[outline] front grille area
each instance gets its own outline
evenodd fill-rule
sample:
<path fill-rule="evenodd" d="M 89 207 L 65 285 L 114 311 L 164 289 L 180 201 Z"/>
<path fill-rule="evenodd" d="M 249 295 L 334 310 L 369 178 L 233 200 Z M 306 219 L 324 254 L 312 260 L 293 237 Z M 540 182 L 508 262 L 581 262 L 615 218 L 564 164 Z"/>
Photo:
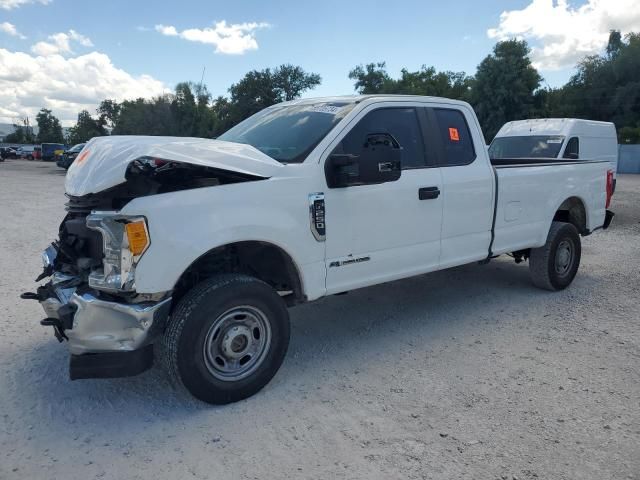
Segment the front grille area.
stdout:
<path fill-rule="evenodd" d="M 93 210 L 99 208 L 102 200 L 100 196 L 92 195 L 87 195 L 79 197 L 67 195 L 68 199 L 67 203 L 65 205 L 67 212 L 74 214 L 79 214 L 85 216 L 89 214 Z"/>
<path fill-rule="evenodd" d="M 99 210 L 110 205 L 110 200 L 102 195 L 87 195 L 79 197 L 67 195 L 68 199 L 65 206 L 68 213 L 62 222 L 59 229 L 59 249 L 62 254 L 60 260 L 67 264 L 76 275 L 88 274 L 89 269 L 101 265 L 103 254 L 103 245 L 101 233 L 86 227 L 86 217 L 94 210 Z"/>

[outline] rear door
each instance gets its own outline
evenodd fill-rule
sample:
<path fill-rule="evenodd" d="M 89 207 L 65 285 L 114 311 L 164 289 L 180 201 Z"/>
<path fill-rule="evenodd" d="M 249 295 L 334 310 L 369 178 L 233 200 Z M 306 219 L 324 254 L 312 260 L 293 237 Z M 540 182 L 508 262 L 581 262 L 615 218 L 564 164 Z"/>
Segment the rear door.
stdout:
<path fill-rule="evenodd" d="M 326 188 L 326 239 L 327 293 L 335 293 L 437 269 L 439 263 L 442 210 L 442 182 L 440 172 L 428 155 L 423 134 L 426 117 L 421 105 L 408 102 L 387 102 L 368 106 L 352 123 L 349 130 L 337 137 L 329 153 L 360 155 L 368 134 L 390 134 L 400 143 L 402 168 L 400 179 L 386 183 L 351 186 L 344 188 Z"/>
<path fill-rule="evenodd" d="M 443 187 L 443 212 L 440 261 L 440 268 L 463 264 L 486 258 L 491 239 L 491 229 L 493 216 L 495 179 L 480 130 L 471 111 L 461 106 L 444 104 L 427 108 L 428 126 L 431 143 L 436 146 Z"/>

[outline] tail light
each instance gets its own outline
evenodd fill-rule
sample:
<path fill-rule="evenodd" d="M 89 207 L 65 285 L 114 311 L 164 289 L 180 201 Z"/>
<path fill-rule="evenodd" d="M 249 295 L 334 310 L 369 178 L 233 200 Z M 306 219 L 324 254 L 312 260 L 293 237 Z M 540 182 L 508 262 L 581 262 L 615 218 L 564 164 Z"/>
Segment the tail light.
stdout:
<path fill-rule="evenodd" d="M 606 180 L 606 208 L 609 208 L 611 201 L 611 200 L 613 193 L 613 173 L 612 169 L 607 171 Z"/>

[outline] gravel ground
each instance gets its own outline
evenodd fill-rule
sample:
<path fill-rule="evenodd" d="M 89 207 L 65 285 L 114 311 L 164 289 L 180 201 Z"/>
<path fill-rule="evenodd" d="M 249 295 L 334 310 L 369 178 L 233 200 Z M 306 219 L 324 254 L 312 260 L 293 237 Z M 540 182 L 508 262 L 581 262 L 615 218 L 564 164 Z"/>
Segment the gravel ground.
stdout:
<path fill-rule="evenodd" d="M 158 368 L 130 379 L 68 381 L 66 348 L 55 340 L 51 331 L 37 324 L 44 315 L 38 303 L 18 300 L 20 292 L 34 289 L 33 279 L 40 270 L 40 252 L 54 236 L 63 214 L 63 173 L 53 165 L 33 162 L 8 161 L 0 164 L 0 327 L 0 479 L 314 478 L 553 479 L 640 479 L 640 316 L 638 312 L 640 283 L 640 176 L 620 176 L 612 209 L 618 213 L 610 229 L 583 239 L 583 263 L 572 287 L 556 294 L 535 289 L 530 283 L 527 268 L 502 257 L 484 266 L 472 265 L 356 291 L 292 309 L 292 343 L 282 369 L 263 391 L 246 401 L 223 407 L 210 407 L 174 391 Z"/>

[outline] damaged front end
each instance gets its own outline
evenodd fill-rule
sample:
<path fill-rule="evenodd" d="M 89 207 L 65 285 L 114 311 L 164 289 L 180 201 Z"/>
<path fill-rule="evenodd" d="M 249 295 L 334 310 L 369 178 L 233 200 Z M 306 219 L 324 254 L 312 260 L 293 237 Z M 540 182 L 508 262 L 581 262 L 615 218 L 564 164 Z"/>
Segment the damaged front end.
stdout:
<path fill-rule="evenodd" d="M 136 293 L 135 276 L 136 266 L 152 243 L 146 217 L 120 214 L 120 210 L 134 198 L 189 189 L 207 187 L 262 178 L 198 165 L 194 165 L 147 157 L 142 157 L 131 162 L 127 169 L 125 182 L 100 192 L 77 196 L 68 195 L 67 214 L 59 227 L 59 238 L 42 253 L 43 272 L 36 280 L 50 279 L 34 293 L 23 293 L 22 298 L 39 300 L 47 316 L 40 324 L 53 327 L 56 338 L 60 341 L 67 340 L 71 355 L 70 378 L 103 378 L 135 375 L 149 368 L 153 362 L 152 344 L 164 330 L 171 306 L 171 291 L 146 294 Z"/>

